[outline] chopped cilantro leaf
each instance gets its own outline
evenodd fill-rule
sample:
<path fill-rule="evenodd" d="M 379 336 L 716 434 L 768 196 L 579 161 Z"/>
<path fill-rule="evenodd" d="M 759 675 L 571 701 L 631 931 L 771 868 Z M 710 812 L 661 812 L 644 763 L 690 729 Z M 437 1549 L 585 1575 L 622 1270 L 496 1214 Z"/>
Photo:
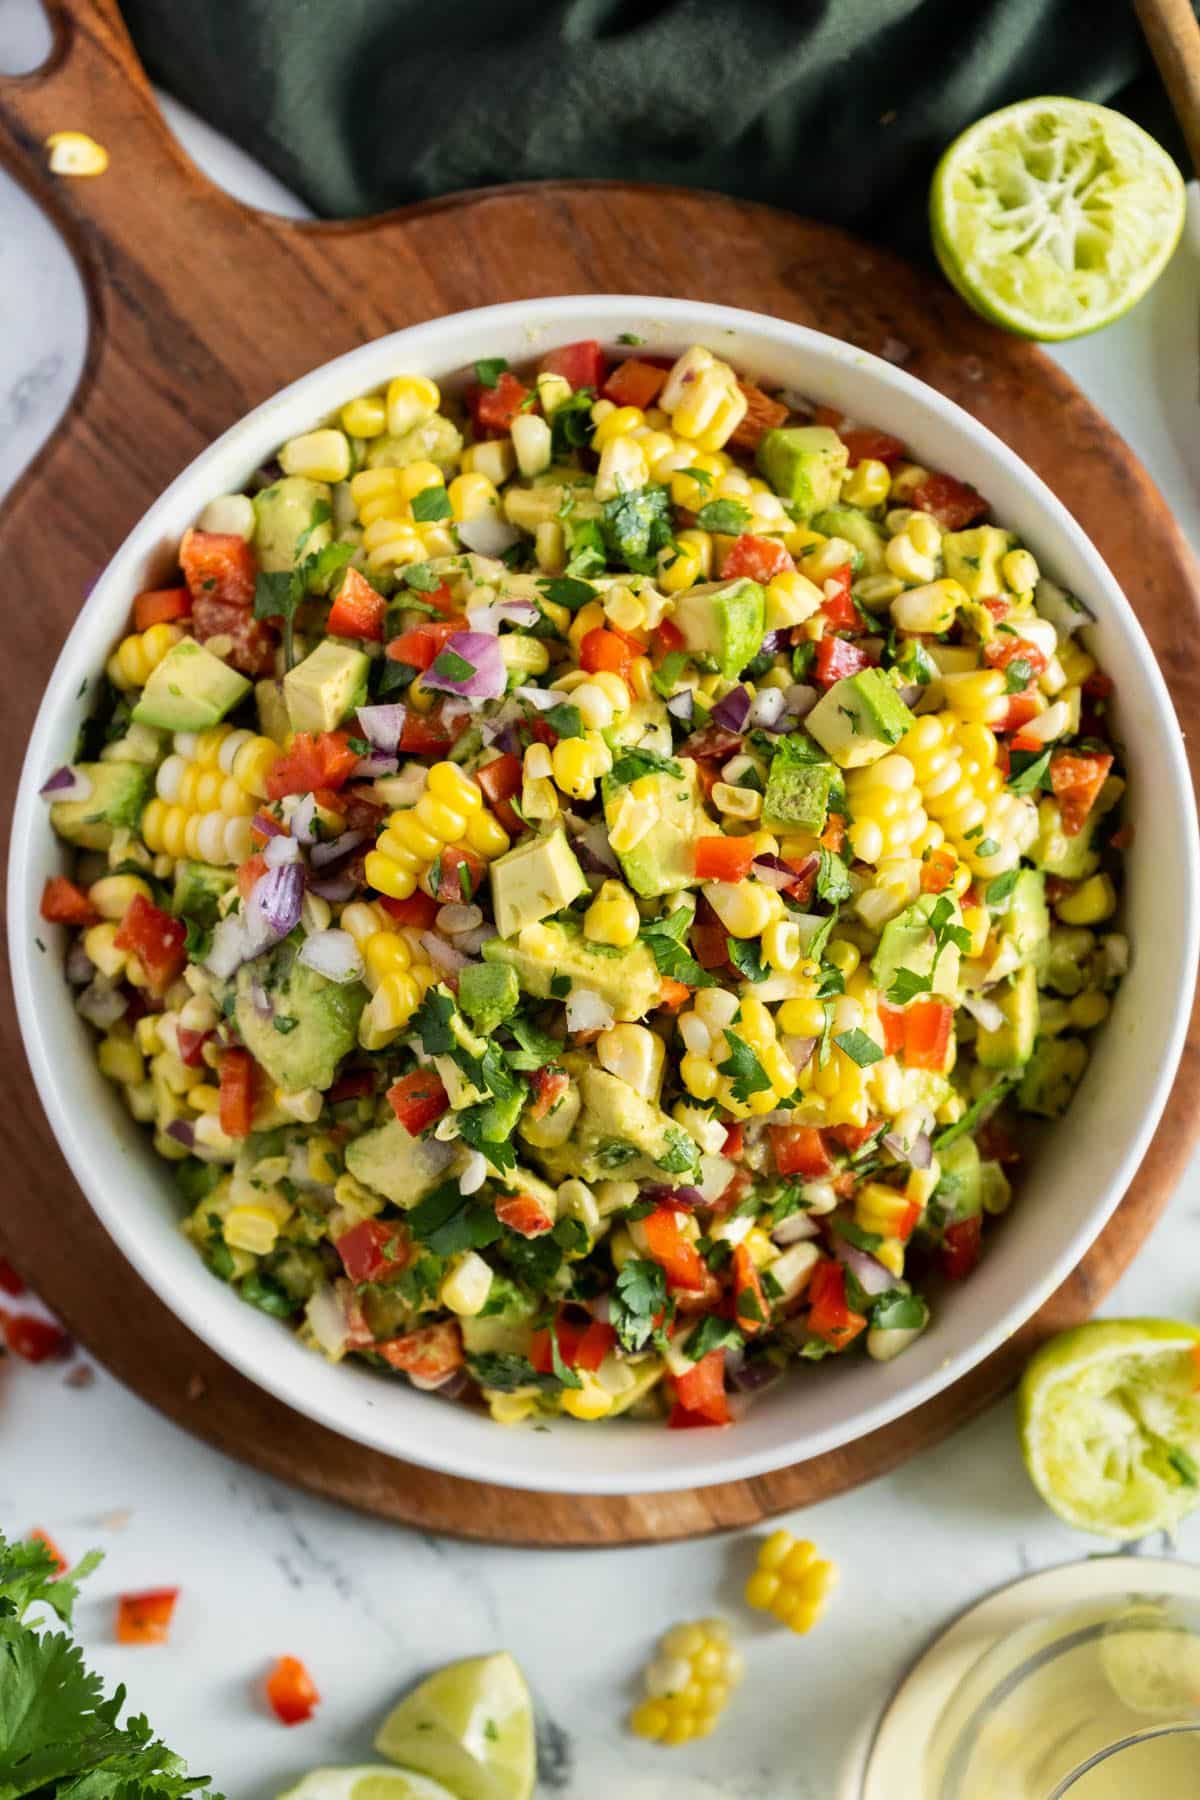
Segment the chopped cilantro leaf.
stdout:
<path fill-rule="evenodd" d="M 654 1321 L 667 1307 L 666 1281 L 664 1271 L 657 1263 L 641 1258 L 631 1258 L 626 1261 L 617 1278 L 611 1301 L 610 1318 L 622 1345 L 627 1351 L 636 1352 L 648 1343 L 654 1329 Z"/>
<path fill-rule="evenodd" d="M 413 519 L 417 522 L 432 522 L 444 520 L 452 517 L 453 511 L 452 505 L 444 485 L 439 484 L 425 488 L 412 497 L 410 504 Z"/>
<path fill-rule="evenodd" d="M 475 666 L 456 652 L 449 650 L 443 650 L 432 663 L 432 673 L 439 678 L 450 681 L 464 682 L 476 673 Z"/>
<path fill-rule="evenodd" d="M 721 1073 L 729 1076 L 733 1098 L 743 1104 L 755 1093 L 769 1091 L 772 1084 L 760 1061 L 747 1043 L 727 1028 L 724 1034 L 730 1053 L 728 1058 L 717 1066 Z"/>
<path fill-rule="evenodd" d="M 856 1029 L 835 1035 L 833 1041 L 851 1060 L 861 1067 L 869 1066 L 882 1059 L 884 1054 L 880 1045 L 861 1029 Z"/>
<path fill-rule="evenodd" d="M 823 848 L 819 856 L 819 864 L 816 879 L 816 893 L 818 898 L 829 904 L 837 904 L 849 898 L 852 891 L 847 866 L 838 854 Z"/>
<path fill-rule="evenodd" d="M 500 376 L 508 370 L 509 364 L 504 356 L 477 360 L 475 364 L 476 379 L 481 386 L 490 389 L 496 389 Z"/>
<path fill-rule="evenodd" d="M 735 537 L 743 533 L 751 522 L 750 510 L 740 502 L 732 499 L 717 499 L 705 503 L 696 514 L 696 527 L 701 530 Z"/>

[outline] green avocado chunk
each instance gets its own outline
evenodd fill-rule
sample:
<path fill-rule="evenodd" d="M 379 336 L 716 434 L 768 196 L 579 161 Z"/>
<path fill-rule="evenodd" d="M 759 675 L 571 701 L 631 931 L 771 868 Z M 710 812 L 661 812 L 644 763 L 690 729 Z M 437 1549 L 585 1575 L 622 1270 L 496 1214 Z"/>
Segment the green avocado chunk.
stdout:
<path fill-rule="evenodd" d="M 561 1147 L 539 1150 L 537 1155 L 554 1181 L 574 1172 L 587 1182 L 610 1179 L 660 1182 L 670 1177 L 684 1185 L 699 1175 L 699 1153 L 692 1138 L 660 1109 L 614 1075 L 591 1064 L 581 1073 L 582 1112 L 571 1138 Z"/>
<path fill-rule="evenodd" d="M 175 865 L 172 908 L 176 914 L 194 920 L 199 926 L 208 927 L 214 925 L 219 915 L 219 901 L 236 879 L 232 870 L 181 858 Z"/>
<path fill-rule="evenodd" d="M 1045 897 L 1045 875 L 1038 870 L 1022 869 L 1018 874 L 1006 911 L 1000 922 L 1001 935 L 1011 941 L 1019 960 L 1018 966 L 1031 962 L 1042 980 L 1048 963 L 1050 947 L 1050 916 Z"/>
<path fill-rule="evenodd" d="M 1005 585 L 1000 570 L 1000 561 L 1017 541 L 1011 534 L 995 526 L 985 524 L 957 532 L 943 534 L 941 545 L 945 576 L 959 582 L 971 599 L 981 599 L 1002 594 Z"/>
<path fill-rule="evenodd" d="M 330 484 L 300 476 L 285 476 L 253 497 L 256 519 L 254 545 L 259 567 L 266 572 L 290 571 L 301 555 L 306 556 L 324 547 L 332 539 Z"/>
<path fill-rule="evenodd" d="M 1093 845 L 1101 814 L 1094 808 L 1078 833 L 1068 836 L 1063 829 L 1061 813 L 1057 802 L 1047 795 L 1038 806 L 1038 836 L 1027 854 L 1032 862 L 1044 873 L 1070 880 L 1084 880 L 1099 867 L 1099 856 Z"/>
<path fill-rule="evenodd" d="M 370 659 L 360 650 L 326 639 L 285 675 L 283 685 L 288 718 L 291 730 L 316 734 L 333 730 L 365 700 Z"/>
<path fill-rule="evenodd" d="M 698 838 L 716 830 L 702 806 L 696 761 L 690 758 L 679 758 L 677 774 L 656 770 L 637 779 L 637 800 L 658 806 L 657 816 L 651 829 L 630 849 L 617 853 L 623 872 L 631 888 L 645 899 L 699 884 L 695 871 L 695 846 Z M 623 797 L 631 785 L 606 774 L 601 784 L 606 822 L 611 832 Z"/>
<path fill-rule="evenodd" d="M 745 577 L 731 581 L 700 584 L 678 595 L 671 621 L 682 635 L 686 650 L 709 661 L 728 679 L 737 676 L 759 653 L 765 630 L 765 593 L 760 584 Z"/>
<path fill-rule="evenodd" d="M 348 1143 L 345 1152 L 346 1167 L 352 1176 L 396 1205 L 405 1208 L 411 1207 L 438 1184 L 454 1154 L 452 1147 L 432 1137 L 413 1137 L 397 1118 L 386 1122 Z"/>
<path fill-rule="evenodd" d="M 837 503 L 848 460 L 848 449 L 836 432 L 825 426 L 779 427 L 767 432 L 760 441 L 757 452 L 758 467 L 771 486 L 793 506 L 804 520 Z"/>
<path fill-rule="evenodd" d="M 657 1004 L 662 979 L 650 949 L 640 940 L 620 952 L 605 954 L 586 940 L 579 929 L 554 921 L 531 924 L 513 938 L 493 938 L 483 945 L 484 962 L 510 965 L 516 972 L 522 991 L 534 998 L 560 997 L 554 992 L 563 982 L 570 985 L 560 991 L 564 999 L 571 987 L 588 988 L 612 1006 L 615 1018 L 624 1022 L 638 1021 Z"/>
<path fill-rule="evenodd" d="M 458 1003 L 478 1032 L 487 1036 L 516 1010 L 520 999 L 520 985 L 515 968 L 511 964 L 467 963 L 459 973 Z"/>
<path fill-rule="evenodd" d="M 1004 1023 L 993 1031 L 980 1028 L 975 1042 L 978 1062 L 985 1067 L 1014 1073 L 1023 1069 L 1032 1056 L 1038 1029 L 1039 1009 L 1036 970 L 1031 962 L 1018 970 L 1006 987 L 990 992 L 1004 1016 Z"/>
<path fill-rule="evenodd" d="M 1088 1051 L 1082 1040 L 1072 1037 L 1042 1037 L 1037 1043 L 1024 1072 L 1017 1094 L 1018 1105 L 1024 1110 L 1049 1118 L 1056 1118 L 1066 1111 L 1087 1065 Z"/>
<path fill-rule="evenodd" d="M 251 682 L 194 639 L 186 638 L 176 643 L 152 672 L 132 713 L 134 721 L 170 731 L 203 731 L 216 724 L 251 691 Z"/>
<path fill-rule="evenodd" d="M 956 1222 L 981 1212 L 983 1193 L 982 1167 L 979 1150 L 972 1136 L 962 1136 L 939 1154 L 940 1177 L 934 1198 Z"/>
<path fill-rule="evenodd" d="M 84 848 L 102 851 L 110 847 L 115 829 L 135 829 L 152 791 L 154 772 L 145 764 L 113 761 L 73 765 L 79 776 L 90 782 L 91 788 L 85 799 L 53 802 L 50 809 L 51 826 L 59 836 Z"/>
<path fill-rule="evenodd" d="M 406 467 L 415 462 L 427 460 L 435 462 L 447 476 L 452 470 L 463 443 L 462 435 L 451 421 L 440 414 L 435 415 L 400 436 L 387 434 L 370 441 L 366 454 L 367 467 Z"/>
<path fill-rule="evenodd" d="M 338 1063 L 356 1043 L 359 1019 L 368 997 L 362 982 L 334 983 L 293 958 L 283 962 L 283 977 L 275 976 L 266 987 L 272 1010 L 260 1013 L 251 992 L 264 979 L 261 970 L 252 964 L 243 965 L 237 976 L 236 1023 L 243 1041 L 276 1086 L 291 1094 L 312 1088 L 324 1090 L 332 1085 Z"/>
<path fill-rule="evenodd" d="M 490 876 L 493 908 L 497 927 L 502 937 L 510 937 L 527 926 L 562 910 L 587 890 L 587 882 L 562 828 L 543 836 L 529 838 L 490 863 Z"/>
<path fill-rule="evenodd" d="M 860 509 L 848 506 L 834 506 L 821 511 L 812 520 L 813 528 L 828 537 L 837 537 L 850 543 L 861 554 L 862 562 L 858 573 L 864 576 L 886 573 L 885 553 L 887 540 L 882 530 Z"/>
<path fill-rule="evenodd" d="M 879 668 L 868 668 L 836 682 L 805 718 L 805 729 L 842 769 L 863 766 L 877 760 L 897 743 L 915 720 L 885 672 Z"/>
<path fill-rule="evenodd" d="M 885 924 L 871 964 L 871 974 L 874 985 L 885 999 L 899 971 L 906 970 L 915 976 L 929 976 L 936 949 L 934 934 L 929 924 L 929 915 L 942 897 L 930 894 L 922 896 Z M 956 995 L 961 954 L 953 942 L 947 942 L 938 960 L 931 992 L 953 1001 Z M 962 919 L 958 904 L 953 902 L 954 909 L 946 924 L 962 926 Z"/>
<path fill-rule="evenodd" d="M 817 762 L 799 762 L 790 759 L 785 752 L 777 751 L 772 760 L 762 807 L 762 822 L 767 828 L 820 834 L 824 828 L 835 771 L 829 764 Z"/>

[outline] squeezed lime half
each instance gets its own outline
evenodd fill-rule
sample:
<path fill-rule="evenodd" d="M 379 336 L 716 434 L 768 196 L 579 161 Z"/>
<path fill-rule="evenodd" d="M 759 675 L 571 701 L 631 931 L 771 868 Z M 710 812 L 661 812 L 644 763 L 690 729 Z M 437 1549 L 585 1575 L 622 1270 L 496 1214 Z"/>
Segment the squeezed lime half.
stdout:
<path fill-rule="evenodd" d="M 330 1767 L 313 1770 L 278 1800 L 456 1800 L 452 1792 L 441 1784 L 413 1771 L 371 1765 L 355 1767 Z"/>
<path fill-rule="evenodd" d="M 1149 290 L 1175 249 L 1185 220 L 1185 186 L 1176 164 L 1147 132 L 1111 108 L 1071 98 L 1045 97 L 1020 102 L 985 117 L 962 133 L 943 154 L 934 175 L 929 199 L 933 245 L 944 273 L 963 298 L 983 316 L 1017 334 L 1044 341 L 1064 340 L 1099 329 L 1124 315 Z"/>

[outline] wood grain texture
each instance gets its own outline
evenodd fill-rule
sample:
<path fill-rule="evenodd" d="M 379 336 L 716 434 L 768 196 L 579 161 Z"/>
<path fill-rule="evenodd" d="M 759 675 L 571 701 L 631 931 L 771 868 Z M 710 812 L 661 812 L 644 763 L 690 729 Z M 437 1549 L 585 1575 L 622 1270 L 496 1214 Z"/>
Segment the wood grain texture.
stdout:
<path fill-rule="evenodd" d="M 661 293 L 738 305 L 810 325 L 895 358 L 981 419 L 1022 455 L 1070 507 L 1123 583 L 1170 677 L 1183 718 L 1200 718 L 1200 578 L 1161 497 L 1126 445 L 1057 368 L 1032 347 L 994 331 L 967 311 L 943 283 L 837 231 L 764 208 L 698 193 L 600 183 L 519 187 L 465 195 L 361 223 L 298 225 L 250 212 L 207 183 L 163 126 L 111 0 L 58 2 L 52 62 L 34 77 L 0 82 L 0 158 L 57 221 L 85 272 L 93 331 L 82 383 L 63 426 L 7 503 L 0 539 L 7 592 L 33 602 L 6 609 L 7 679 L 1 764 L 8 807 L 35 706 L 85 588 L 150 501 L 216 435 L 276 389 L 318 363 L 389 330 L 480 303 L 571 292 Z M 420 1528 L 527 1545 L 594 1545 L 662 1540 L 747 1525 L 879 1475 L 945 1435 L 1003 1393 L 1039 1340 L 1089 1315 L 1151 1230 L 1182 1169 L 1200 1120 L 1200 1039 L 1195 1022 L 1165 1122 L 1119 1211 L 1074 1275 L 1002 1350 L 920 1411 L 840 1451 L 760 1479 L 687 1494 L 601 1499 L 507 1493 L 413 1468 L 346 1441 L 292 1413 L 234 1372 L 178 1323 L 121 1258 L 72 1182 L 31 1097 L 11 1004 L 0 1021 L 6 1099 L 0 1117 L 7 1181 L 0 1228 L 17 1263 L 100 1361 L 171 1418 L 228 1453 L 322 1494 Z M 61 128 L 87 129 L 111 151 L 109 173 L 94 181 L 56 182 L 46 175 L 42 139 Z"/>

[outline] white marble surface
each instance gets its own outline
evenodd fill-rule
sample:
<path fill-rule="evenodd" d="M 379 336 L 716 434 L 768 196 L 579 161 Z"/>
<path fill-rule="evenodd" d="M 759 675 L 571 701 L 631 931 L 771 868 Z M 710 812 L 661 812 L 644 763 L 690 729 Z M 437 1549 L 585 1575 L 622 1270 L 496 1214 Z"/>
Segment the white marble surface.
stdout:
<path fill-rule="evenodd" d="M 551 1554 L 476 1548 L 411 1534 L 323 1505 L 230 1463 L 166 1423 L 101 1371 L 87 1390 L 65 1387 L 60 1370 L 10 1363 L 0 1374 L 0 1527 L 17 1534 L 41 1523 L 73 1554 L 98 1543 L 108 1554 L 77 1615 L 89 1656 L 111 1682 L 124 1681 L 166 1739 L 236 1800 L 266 1800 L 306 1765 L 365 1757 L 373 1723 L 401 1689 L 432 1663 L 494 1647 L 509 1646 L 526 1667 L 549 1738 L 541 1792 L 585 1800 L 623 1788 L 630 1800 L 664 1796 L 830 1800 L 863 1730 L 912 1655 L 938 1624 L 984 1590 L 1028 1570 L 1094 1551 L 1042 1509 L 1021 1471 L 1009 1402 L 894 1476 L 792 1519 L 843 1567 L 842 1587 L 821 1630 L 807 1641 L 758 1627 L 737 1601 L 755 1546 L 749 1535 L 661 1549 Z M 1200 308 L 1200 210 L 1194 189 L 1190 235 L 1152 296 L 1123 324 L 1065 351 L 1061 360 L 1141 452 L 1195 542 L 1200 542 L 1197 313 Z M 82 362 L 83 314 L 76 278 L 53 234 L 13 185 L 0 179 L 0 492 L 14 480 L 54 426 Z M 665 1752 L 630 1741 L 619 1725 L 653 1636 L 674 1620 L 717 1610 L 734 1617 L 748 1647 L 750 1677 L 718 1734 L 697 1750 Z M 1200 1162 L 1105 1311 L 1196 1314 L 1200 1306 Z M 168 1650 L 123 1650 L 112 1643 L 111 1600 L 122 1589 L 177 1583 L 184 1590 Z M 278 1653 L 305 1657 L 325 1698 L 315 1721 L 289 1734 L 272 1721 L 253 1686 Z M 284 210 L 281 192 L 178 109 L 171 113 L 193 153 L 247 197 Z M 14 66 L 20 4 L 0 0 L 0 62 Z M 1183 1530 L 1181 1552 L 1200 1556 L 1200 1521 Z"/>

